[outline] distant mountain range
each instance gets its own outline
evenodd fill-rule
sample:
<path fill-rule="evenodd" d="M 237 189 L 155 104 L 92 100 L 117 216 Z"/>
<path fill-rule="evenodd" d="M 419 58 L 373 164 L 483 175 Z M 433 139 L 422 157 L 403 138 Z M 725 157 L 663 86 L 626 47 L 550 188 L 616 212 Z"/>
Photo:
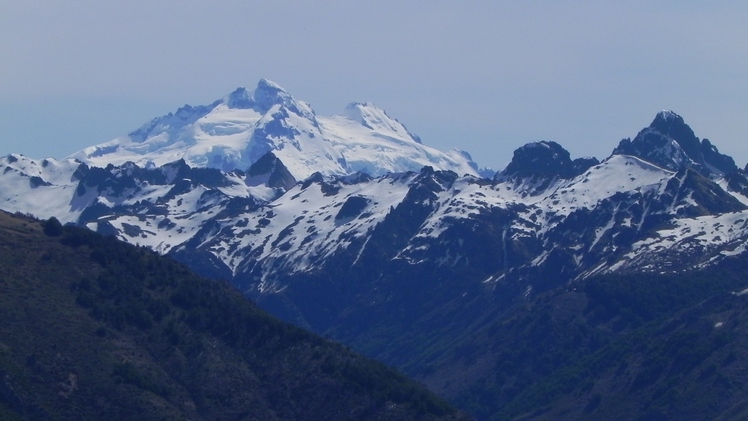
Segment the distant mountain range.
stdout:
<path fill-rule="evenodd" d="M 478 168 L 466 152 L 443 153 L 426 146 L 403 126 L 370 104 L 351 104 L 341 116 L 324 118 L 273 83 L 262 79 L 253 93 L 241 88 L 208 106 L 188 107 L 156 119 L 124 137 L 84 150 L 65 160 L 36 160 L 14 154 L 0 159 L 0 203 L 2 208 L 79 225 L 171 256 L 203 275 L 229 281 L 270 312 L 296 324 L 337 339 L 386 362 L 397 365 L 449 398 L 465 397 L 482 375 L 467 376 L 443 359 L 472 343 L 484 326 L 508 316 L 506 310 L 603 275 L 651 275 L 684 274 L 715 267 L 745 252 L 748 235 L 748 174 L 707 139 L 699 139 L 679 115 L 665 110 L 633 138 L 620 141 L 609 158 L 573 158 L 561 145 L 551 141 L 532 142 L 518 149 L 508 167 L 494 174 Z"/>

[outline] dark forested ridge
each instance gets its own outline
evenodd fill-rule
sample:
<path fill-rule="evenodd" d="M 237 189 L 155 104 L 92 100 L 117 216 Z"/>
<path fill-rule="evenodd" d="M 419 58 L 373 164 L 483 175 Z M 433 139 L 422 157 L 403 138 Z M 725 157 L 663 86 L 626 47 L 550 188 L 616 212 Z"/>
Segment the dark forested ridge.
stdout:
<path fill-rule="evenodd" d="M 457 419 L 465 418 L 415 382 L 377 362 L 361 357 L 341 346 L 281 322 L 255 307 L 230 285 L 198 278 L 185 268 L 146 249 L 134 247 L 79 228 L 62 227 L 55 219 L 42 223 L 32 219 L 0 212 L 0 420 L 186 419 L 192 420 L 249 419 Z"/>

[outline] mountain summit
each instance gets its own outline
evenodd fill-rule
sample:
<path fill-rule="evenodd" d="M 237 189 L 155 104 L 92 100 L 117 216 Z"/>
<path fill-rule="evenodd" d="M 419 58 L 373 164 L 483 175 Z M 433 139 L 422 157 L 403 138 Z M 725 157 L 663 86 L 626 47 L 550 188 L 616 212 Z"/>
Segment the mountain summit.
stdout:
<path fill-rule="evenodd" d="M 634 140 L 626 139 L 622 140 L 612 154 L 633 155 L 653 163 L 664 168 L 675 171 L 688 167 L 693 168 L 703 175 L 707 176 L 728 174 L 738 169 L 732 158 L 719 152 L 715 146 L 707 139 L 701 140 L 697 137 L 681 116 L 669 110 L 663 110 L 657 114 L 655 118 L 649 126 L 638 133 Z"/>
<path fill-rule="evenodd" d="M 590 167 L 600 162 L 594 158 L 578 158 L 572 161 L 570 157 L 570 153 L 557 143 L 552 141 L 540 141 L 529 143 L 514 151 L 513 159 L 501 174 L 510 177 L 541 177 L 550 178 L 557 177 L 567 179 L 572 178 L 584 172 Z"/>
<path fill-rule="evenodd" d="M 382 110 L 370 103 L 353 102 L 346 106 L 343 115 L 349 119 L 358 122 L 363 126 L 371 130 L 380 129 L 386 130 L 402 134 L 404 138 L 410 138 L 417 143 L 422 144 L 421 139 L 416 135 L 410 132 L 398 121 L 389 117 L 384 110 Z"/>
<path fill-rule="evenodd" d="M 369 103 L 351 103 L 340 116 L 318 117 L 308 103 L 297 100 L 279 85 L 266 79 L 261 79 L 253 91 L 241 87 L 208 105 L 195 106 L 185 105 L 175 112 L 154 119 L 129 134 L 105 143 L 84 149 L 70 156 L 90 165 L 104 167 L 109 164 L 118 165 L 131 161 L 142 166 L 160 166 L 183 158 L 189 166 L 217 168 L 224 171 L 245 170 L 270 151 L 282 162 L 296 180 L 305 179 L 315 172 L 325 175 L 343 175 L 360 172 L 375 176 L 396 172 L 415 171 L 426 165 L 463 174 L 478 175 L 478 168 L 466 153 L 460 151 L 442 152 L 422 144 L 420 138 L 410 132 L 398 121 L 389 117 L 386 112 Z"/>

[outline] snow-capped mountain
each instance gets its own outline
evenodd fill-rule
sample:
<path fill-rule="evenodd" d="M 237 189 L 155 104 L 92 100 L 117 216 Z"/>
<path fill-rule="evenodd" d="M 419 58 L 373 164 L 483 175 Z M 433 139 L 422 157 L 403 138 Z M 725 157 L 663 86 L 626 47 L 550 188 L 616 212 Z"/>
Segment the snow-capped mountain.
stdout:
<path fill-rule="evenodd" d="M 633 141 L 629 139 L 623 139 L 612 153 L 617 154 L 625 154 L 638 156 L 664 168 L 675 170 L 688 166 L 695 169 L 705 176 L 723 176 L 737 170 L 737 166 L 732 158 L 719 152 L 715 146 L 707 139 L 699 140 L 691 129 L 684 121 L 682 117 L 668 110 L 659 113 L 648 127 L 639 132 Z"/>
<path fill-rule="evenodd" d="M 147 165 L 129 163 L 99 167 L 70 160 L 38 162 L 15 154 L 3 159 L 3 208 L 76 223 L 172 255 L 208 275 L 231 279 L 253 298 L 293 288 L 294 280 L 329 271 L 332 265 L 340 276 L 369 268 L 373 260 L 381 272 L 404 265 L 415 271 L 437 271 L 439 278 L 470 270 L 475 281 L 489 284 L 508 279 L 531 284 L 540 272 L 552 270 L 556 278 L 568 280 L 613 271 L 677 271 L 714 263 L 725 256 L 742 252 L 748 233 L 745 192 L 748 180 L 729 157 L 721 154 L 708 140 L 699 141 L 680 116 L 663 111 L 632 141 L 625 139 L 603 163 L 593 158 L 572 159 L 567 151 L 553 141 L 533 142 L 517 150 L 511 163 L 492 179 L 427 167 L 414 171 L 372 175 L 398 164 L 388 159 L 388 153 L 423 147 L 415 137 L 381 111 L 364 104 L 349 105 L 346 115 L 323 119 L 275 85 L 262 80 L 253 94 L 241 89 L 208 107 L 190 108 L 190 118 L 183 119 L 184 112 L 160 118 L 116 144 L 112 154 L 99 153 L 104 147 L 88 148 L 91 159 L 135 157 L 131 154 L 149 149 Z M 191 166 L 186 159 L 156 166 L 171 148 L 194 160 L 204 138 L 185 135 L 204 129 L 228 112 L 263 114 L 253 125 L 254 136 L 271 109 L 287 123 L 289 116 L 307 123 L 309 137 L 298 133 L 270 145 L 272 151 L 254 159 L 246 172 Z M 344 161 L 323 159 L 320 167 L 299 168 L 301 161 L 290 155 L 305 151 L 324 131 L 330 156 L 346 155 Z M 382 157 L 356 161 L 348 151 L 380 150 Z M 333 170 L 331 162 L 344 162 L 350 166 Z M 245 151 L 262 143 L 246 142 Z M 366 171 L 348 174 L 353 167 Z M 312 174 L 301 180 L 296 174 Z M 290 145 L 295 138 L 299 149 Z"/>
<path fill-rule="evenodd" d="M 741 252 L 748 230 L 742 217 L 748 180 L 731 158 L 721 154 L 708 140 L 699 141 L 679 115 L 663 111 L 632 141 L 624 138 L 608 159 L 581 158 L 572 160 L 568 152 L 555 142 L 541 141 L 517 149 L 510 164 L 492 179 L 432 168 L 375 175 L 387 168 L 416 165 L 389 160 L 391 153 L 426 148 L 401 125 L 368 104 L 351 104 L 344 115 L 322 119 L 279 87 L 263 79 L 253 93 L 241 89 L 207 107 L 184 108 L 175 114 L 157 119 L 123 139 L 85 150 L 89 161 L 136 159 L 145 165 L 130 162 L 100 167 L 70 159 L 37 161 L 15 154 L 2 159 L 3 208 L 80 224 L 165 253 L 171 253 L 208 273 L 236 281 L 251 295 L 286 289 L 293 276 L 323 270 L 336 258 L 338 270 L 351 270 L 372 252 L 371 238 L 397 236 L 397 245 L 385 251 L 389 261 L 403 261 L 415 267 L 431 267 L 448 272 L 460 267 L 483 267 L 485 279 L 528 278 L 541 267 L 562 265 L 565 279 L 612 271 L 679 270 L 719 260 L 721 256 Z M 206 158 L 205 144 L 219 144 L 230 145 L 229 139 L 245 139 L 231 146 L 240 156 L 263 145 L 273 150 L 253 159 L 247 170 L 225 171 L 188 162 Z M 294 124 L 291 137 L 266 137 L 277 143 L 255 142 L 263 121 L 281 116 L 276 122 L 305 121 L 308 137 Z M 239 134 L 203 135 L 228 115 L 260 116 Z M 322 159 L 320 166 L 299 167 L 303 162 L 291 155 L 311 150 L 313 144 L 345 159 Z M 439 161 L 447 155 L 430 154 L 430 159 L 449 166 L 451 161 Z M 159 165 L 157 161 L 178 156 L 180 160 Z M 398 220 L 396 232 L 387 231 L 392 220 Z M 333 169 L 332 162 L 344 162 L 349 166 Z M 356 152 L 369 158 L 355 161 Z M 373 159 L 372 151 L 384 154 Z"/>
<path fill-rule="evenodd" d="M 479 169 L 466 152 L 454 150 L 446 153 L 424 145 L 419 138 L 382 110 L 369 103 L 351 103 L 340 115 L 329 117 L 317 116 L 309 104 L 297 100 L 275 83 L 262 78 L 252 92 L 242 87 L 211 104 L 195 107 L 186 105 L 175 112 L 152 120 L 130 134 L 105 143 L 87 148 L 70 156 L 92 166 L 120 165 L 130 161 L 142 166 L 159 166 L 182 159 L 190 166 L 215 168 L 227 171 L 236 169 L 245 170 L 268 152 L 272 152 L 287 168 L 296 179 L 303 179 L 316 172 L 326 175 L 344 175 L 361 172 L 374 176 L 395 172 L 416 171 L 426 165 L 463 174 L 478 175 Z"/>
<path fill-rule="evenodd" d="M 415 374 L 435 388 L 456 393 L 472 387 L 453 372 L 434 370 L 429 361 L 470 345 L 469 339 L 443 348 L 444 338 L 467 337 L 501 321 L 496 315 L 550 290 L 573 289 L 576 282 L 605 273 L 679 273 L 709 267 L 745 251 L 748 243 L 748 174 L 707 140 L 699 140 L 678 114 L 663 111 L 632 140 L 624 138 L 607 159 L 573 158 L 561 145 L 551 141 L 532 142 L 516 150 L 508 167 L 487 178 L 466 170 L 471 161 L 432 151 L 383 112 L 365 104 L 352 104 L 341 117 L 321 118 L 273 84 L 262 80 L 254 92 L 239 90 L 207 107 L 191 107 L 155 120 L 129 136 L 82 152 L 82 160 L 35 160 L 13 154 L 0 159 L 0 209 L 59 219 L 167 254 L 202 274 L 230 281 L 267 310 L 290 321 L 328 335 Z"/>

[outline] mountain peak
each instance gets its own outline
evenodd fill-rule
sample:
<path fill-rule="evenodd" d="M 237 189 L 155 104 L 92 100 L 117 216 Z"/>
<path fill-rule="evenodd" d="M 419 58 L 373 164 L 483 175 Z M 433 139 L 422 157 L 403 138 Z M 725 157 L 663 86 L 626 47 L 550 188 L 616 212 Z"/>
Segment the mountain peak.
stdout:
<path fill-rule="evenodd" d="M 383 122 L 383 117 L 389 119 L 385 112 L 368 102 L 351 102 L 345 107 L 343 115 L 351 120 L 358 122 L 370 129 L 374 129 L 370 123 L 370 119 L 374 124 Z"/>
<path fill-rule="evenodd" d="M 737 169 L 733 159 L 718 152 L 717 148 L 705 139 L 701 141 L 694 133 L 681 116 L 670 110 L 663 110 L 658 113 L 650 125 L 638 133 L 634 140 L 626 139 L 622 140 L 614 150 L 612 154 L 625 154 L 635 156 L 670 170 L 677 171 L 686 167 L 692 167 L 704 176 L 727 174 Z"/>
<path fill-rule="evenodd" d="M 272 152 L 268 152 L 253 164 L 250 167 L 247 174 L 247 184 L 251 186 L 262 185 L 272 188 L 280 188 L 284 191 L 290 189 L 296 182 L 296 180 L 283 163 Z"/>
<path fill-rule="evenodd" d="M 367 101 L 368 102 L 352 102 L 346 105 L 345 109 L 345 113 L 347 117 L 354 118 L 359 118 L 363 115 L 374 113 L 382 113 L 386 115 L 385 111 L 379 108 L 372 103 Z"/>
<path fill-rule="evenodd" d="M 253 93 L 254 101 L 256 105 L 263 114 L 270 110 L 274 105 L 287 103 L 293 101 L 293 99 L 290 94 L 277 84 L 268 80 L 263 78 L 258 83 Z"/>
<path fill-rule="evenodd" d="M 271 107 L 277 104 L 288 104 L 293 99 L 290 94 L 279 85 L 267 79 L 263 78 L 259 80 L 254 91 L 248 91 L 245 87 L 241 86 L 236 89 L 224 98 L 224 102 L 232 109 L 250 109 L 254 108 L 258 111 L 264 113 L 268 111 Z"/>
<path fill-rule="evenodd" d="M 591 166 L 599 162 L 593 158 L 584 158 L 572 161 L 569 152 L 556 142 L 552 141 L 535 141 L 527 144 L 515 150 L 512 161 L 500 174 L 505 176 L 550 178 L 557 177 L 569 179 L 587 170 Z"/>
<path fill-rule="evenodd" d="M 700 141 L 695 135 L 692 129 L 688 126 L 680 115 L 668 110 L 663 110 L 657 114 L 655 118 L 650 125 L 649 128 L 658 132 L 662 135 L 674 139 L 690 158 L 699 154 L 700 146 Z"/>
<path fill-rule="evenodd" d="M 343 112 L 343 116 L 362 125 L 371 130 L 383 129 L 388 131 L 401 132 L 417 143 L 422 143 L 421 139 L 416 135 L 408 131 L 406 127 L 396 119 L 392 118 L 382 109 L 369 102 L 352 102 L 347 105 Z"/>
<path fill-rule="evenodd" d="M 652 123 L 654 126 L 655 122 L 661 121 L 665 122 L 672 121 L 682 122 L 684 121 L 682 117 L 674 112 L 666 109 L 661 111 L 656 115 L 655 119 Z"/>
<path fill-rule="evenodd" d="M 284 88 L 283 88 L 278 84 L 265 78 L 261 78 L 258 82 L 257 87 L 259 89 L 265 89 L 286 92 Z"/>
<path fill-rule="evenodd" d="M 239 87 L 227 96 L 225 101 L 229 108 L 234 109 L 248 109 L 252 108 L 253 103 L 252 94 L 244 87 Z"/>
<path fill-rule="evenodd" d="M 346 113 L 354 113 L 359 111 L 367 107 L 371 107 L 374 105 L 368 102 L 359 102 L 355 101 L 357 102 L 352 102 L 346 105 L 345 110 Z"/>

